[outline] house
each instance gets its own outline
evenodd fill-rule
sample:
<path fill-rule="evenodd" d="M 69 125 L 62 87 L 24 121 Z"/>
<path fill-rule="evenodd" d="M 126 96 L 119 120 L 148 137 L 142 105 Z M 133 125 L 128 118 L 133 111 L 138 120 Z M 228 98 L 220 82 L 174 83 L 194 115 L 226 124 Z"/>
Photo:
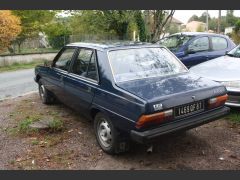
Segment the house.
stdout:
<path fill-rule="evenodd" d="M 224 34 L 227 35 L 227 34 L 231 34 L 233 32 L 234 28 L 234 26 L 230 27 L 226 27 L 225 30 Z"/>
<path fill-rule="evenodd" d="M 182 22 L 179 20 L 173 17 L 172 18 L 171 23 L 168 22 L 164 28 L 164 32 L 165 33 L 161 34 L 160 38 L 162 38 L 171 34 L 178 33 L 176 32 L 181 32 L 182 26 L 183 26 L 183 22 Z"/>
<path fill-rule="evenodd" d="M 186 24 L 186 31 L 193 32 L 204 32 L 206 29 L 206 23 L 205 23 L 198 21 L 192 21 Z"/>
<path fill-rule="evenodd" d="M 175 25 L 178 29 L 180 32 L 181 30 L 181 28 L 184 23 L 177 19 L 173 17 L 172 18 L 171 25 Z"/>

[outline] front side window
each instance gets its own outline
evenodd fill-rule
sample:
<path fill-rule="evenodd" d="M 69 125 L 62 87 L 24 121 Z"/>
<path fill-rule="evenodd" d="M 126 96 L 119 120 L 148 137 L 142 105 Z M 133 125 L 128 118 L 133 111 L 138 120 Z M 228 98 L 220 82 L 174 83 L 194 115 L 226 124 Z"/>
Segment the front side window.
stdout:
<path fill-rule="evenodd" d="M 189 43 L 188 51 L 192 52 L 207 51 L 209 50 L 209 41 L 208 37 L 203 37 L 196 39 L 190 44 Z"/>
<path fill-rule="evenodd" d="M 192 38 L 192 36 L 182 35 L 174 35 L 172 36 L 171 36 L 164 38 L 159 41 L 159 45 L 160 44 L 170 49 L 171 50 L 178 50 L 178 49 Z"/>
<path fill-rule="evenodd" d="M 225 38 L 219 37 L 213 37 L 211 38 L 212 40 L 212 46 L 213 50 L 222 50 L 226 49 L 228 45 L 227 46 L 227 42 Z"/>
<path fill-rule="evenodd" d="M 188 71 L 187 70 L 186 67 L 179 62 L 169 51 L 164 48 L 160 48 L 156 47 L 157 48 L 141 48 L 133 49 L 115 50 L 109 52 L 109 59 L 112 70 L 113 75 L 116 82 L 120 82 L 144 78 L 159 76 L 163 76 L 176 74 Z"/>
<path fill-rule="evenodd" d="M 69 71 L 67 70 L 69 69 L 72 57 L 75 51 L 75 49 L 73 48 L 67 48 L 69 49 L 65 49 L 61 54 L 57 60 L 54 66 L 55 67 L 65 71 Z"/>
<path fill-rule="evenodd" d="M 72 71 L 72 73 L 94 80 L 97 80 L 96 55 L 94 50 L 90 49 L 80 49 L 79 55 L 78 56 L 75 60 L 73 64 Z"/>

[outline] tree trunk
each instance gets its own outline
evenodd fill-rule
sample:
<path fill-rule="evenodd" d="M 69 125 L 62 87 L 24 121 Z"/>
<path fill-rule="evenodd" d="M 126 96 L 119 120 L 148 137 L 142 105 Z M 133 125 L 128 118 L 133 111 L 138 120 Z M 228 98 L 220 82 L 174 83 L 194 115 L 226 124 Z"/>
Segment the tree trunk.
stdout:
<path fill-rule="evenodd" d="M 171 23 L 172 18 L 174 13 L 175 13 L 175 10 L 171 10 L 169 14 L 167 16 L 167 11 L 161 10 L 156 10 L 154 11 L 153 12 L 153 33 L 152 33 L 153 35 L 151 41 L 152 42 L 156 42 L 160 39 L 160 35 L 162 34 L 164 27 L 167 23 Z"/>
<path fill-rule="evenodd" d="M 17 42 L 18 48 L 18 53 L 21 53 L 21 46 L 22 42 L 18 41 L 20 42 Z"/>
<path fill-rule="evenodd" d="M 221 24 L 221 10 L 219 10 L 218 22 L 218 26 L 217 33 L 220 33 L 221 32 L 220 28 Z"/>

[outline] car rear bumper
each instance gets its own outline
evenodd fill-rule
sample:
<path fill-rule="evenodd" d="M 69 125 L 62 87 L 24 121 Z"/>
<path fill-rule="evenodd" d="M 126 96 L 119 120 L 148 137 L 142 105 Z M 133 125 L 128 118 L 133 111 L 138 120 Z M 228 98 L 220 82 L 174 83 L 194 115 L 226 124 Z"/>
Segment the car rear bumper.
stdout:
<path fill-rule="evenodd" d="M 158 128 L 141 132 L 133 130 L 131 132 L 131 139 L 135 141 L 140 143 L 144 143 L 155 140 L 157 138 L 160 136 L 167 134 L 169 134 L 177 131 L 190 129 L 204 124 L 218 119 L 226 115 L 230 112 L 230 108 L 226 107 L 222 107 L 222 108 L 209 112 L 193 117 L 190 117 L 179 120 L 162 126 Z"/>

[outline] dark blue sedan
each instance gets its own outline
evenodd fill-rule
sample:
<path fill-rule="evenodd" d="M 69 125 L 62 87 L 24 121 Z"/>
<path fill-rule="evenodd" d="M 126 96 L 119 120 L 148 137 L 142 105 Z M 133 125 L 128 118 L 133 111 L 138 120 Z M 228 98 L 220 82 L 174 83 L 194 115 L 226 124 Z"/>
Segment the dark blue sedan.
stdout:
<path fill-rule="evenodd" d="M 184 32 L 180 33 L 177 33 L 170 36 L 164 38 L 159 41 L 158 43 L 165 46 L 171 50 L 187 67 L 190 67 L 209 60 L 225 55 L 225 54 L 236 46 L 232 40 L 231 40 L 226 36 L 218 34 L 211 33 L 189 32 Z"/>
<path fill-rule="evenodd" d="M 137 142 L 144 143 L 152 141 L 162 135 L 182 130 L 186 130 L 209 122 L 220 118 L 229 113 L 229 108 L 223 105 L 227 99 L 226 88 L 222 85 L 216 82 L 202 78 L 189 72 L 185 66 L 166 48 L 158 45 L 140 44 L 103 44 L 81 43 L 74 43 L 64 47 L 55 58 L 50 66 L 37 66 L 35 69 L 35 80 L 39 86 L 39 92 L 41 99 L 44 104 L 48 104 L 52 103 L 57 99 L 86 116 L 94 121 L 94 129 L 98 143 L 104 151 L 111 154 L 123 152 L 129 149 L 129 141 L 133 140 Z"/>

